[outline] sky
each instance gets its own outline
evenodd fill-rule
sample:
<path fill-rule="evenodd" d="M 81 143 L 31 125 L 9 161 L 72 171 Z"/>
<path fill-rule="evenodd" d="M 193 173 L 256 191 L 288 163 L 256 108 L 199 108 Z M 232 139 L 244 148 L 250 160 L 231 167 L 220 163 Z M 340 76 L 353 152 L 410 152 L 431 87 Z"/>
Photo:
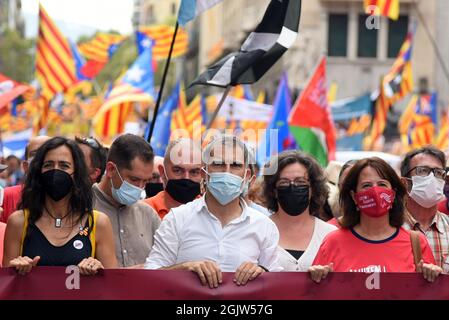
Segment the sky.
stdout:
<path fill-rule="evenodd" d="M 132 26 L 131 21 L 133 10 L 133 0 L 40 0 L 46 11 L 65 35 L 75 41 L 79 36 L 92 34 L 99 30 L 107 31 L 113 29 L 125 34 L 132 33 Z M 26 35 L 30 37 L 35 36 L 37 32 L 38 12 L 38 0 L 22 0 L 22 10 L 26 23 Z"/>

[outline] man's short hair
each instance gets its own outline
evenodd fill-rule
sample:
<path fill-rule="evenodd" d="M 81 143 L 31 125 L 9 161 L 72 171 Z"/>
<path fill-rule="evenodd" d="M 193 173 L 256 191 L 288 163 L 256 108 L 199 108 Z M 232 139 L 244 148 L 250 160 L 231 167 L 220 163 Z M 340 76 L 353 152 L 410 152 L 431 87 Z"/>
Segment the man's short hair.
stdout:
<path fill-rule="evenodd" d="M 166 148 L 166 150 L 164 156 L 164 166 L 167 166 L 169 160 L 172 164 L 174 160 L 170 158 L 172 150 L 180 143 L 184 143 L 188 144 L 189 148 L 189 151 L 191 151 L 193 157 L 193 152 L 195 148 L 198 150 L 200 156 L 201 154 L 201 146 L 198 144 L 193 140 L 189 138 L 181 137 L 170 141 Z M 201 163 L 201 159 L 197 159 L 199 163 Z M 191 159 L 195 162 L 196 159 Z"/>
<path fill-rule="evenodd" d="M 211 140 L 206 146 L 203 151 L 203 157 L 202 155 L 203 162 L 207 165 L 211 163 L 211 154 L 215 146 L 221 144 L 222 147 L 229 146 L 233 146 L 231 147 L 238 146 L 243 150 L 244 154 L 244 164 L 246 169 L 249 165 L 250 159 L 248 147 L 241 139 L 236 136 L 232 135 L 224 134 L 225 135 L 220 135 Z"/>
<path fill-rule="evenodd" d="M 106 166 L 106 164 L 108 153 L 107 149 L 102 146 L 99 141 L 92 137 L 88 138 L 83 138 L 75 137 L 75 141 L 80 145 L 85 145 L 89 147 L 91 151 L 90 156 L 90 160 L 94 168 L 98 168 L 101 172 L 96 181 L 99 182 L 104 173 Z"/>
<path fill-rule="evenodd" d="M 408 177 L 411 169 L 410 167 L 410 163 L 412 159 L 416 156 L 420 154 L 424 154 L 429 155 L 433 157 L 441 163 L 442 168 L 446 168 L 446 160 L 445 155 L 442 151 L 438 149 L 433 146 L 426 146 L 421 148 L 412 150 L 406 154 L 401 164 L 400 168 L 401 176 L 406 177 Z"/>
<path fill-rule="evenodd" d="M 107 161 L 114 162 L 119 169 L 125 169 L 132 170 L 131 162 L 136 158 L 141 160 L 146 163 L 153 162 L 154 156 L 153 149 L 147 141 L 141 137 L 131 134 L 124 134 L 115 139 L 110 148 Z"/>

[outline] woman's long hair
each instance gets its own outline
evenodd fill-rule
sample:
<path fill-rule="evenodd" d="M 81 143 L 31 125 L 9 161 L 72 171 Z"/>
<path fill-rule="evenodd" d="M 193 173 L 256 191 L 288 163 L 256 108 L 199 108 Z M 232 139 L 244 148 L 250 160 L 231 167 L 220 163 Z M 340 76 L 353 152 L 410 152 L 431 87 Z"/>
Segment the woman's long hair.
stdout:
<path fill-rule="evenodd" d="M 45 205 L 46 193 L 42 181 L 42 175 L 41 171 L 45 157 L 48 152 L 64 145 L 70 149 L 74 163 L 73 184 L 69 206 L 70 214 L 80 214 L 76 223 L 81 223 L 86 215 L 92 215 L 93 205 L 93 195 L 84 156 L 78 145 L 72 140 L 62 137 L 54 137 L 40 147 L 30 164 L 28 173 L 27 173 L 22 194 L 22 198 L 19 204 L 19 209 L 29 209 L 29 217 L 28 221 L 29 225 L 33 224 L 42 217 L 43 209 Z"/>

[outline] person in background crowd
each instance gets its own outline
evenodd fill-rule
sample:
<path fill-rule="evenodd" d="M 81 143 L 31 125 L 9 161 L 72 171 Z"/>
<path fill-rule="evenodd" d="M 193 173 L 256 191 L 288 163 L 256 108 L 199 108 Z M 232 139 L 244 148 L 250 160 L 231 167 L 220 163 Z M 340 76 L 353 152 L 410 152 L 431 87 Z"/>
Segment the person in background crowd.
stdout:
<path fill-rule="evenodd" d="M 250 196 L 250 190 L 254 188 L 256 183 L 257 176 L 256 175 L 257 169 L 254 152 L 252 148 L 248 148 L 249 152 L 249 160 L 250 178 L 246 183 L 243 188 L 242 195 L 243 198 L 246 202 L 248 206 L 262 213 L 267 216 L 271 216 L 271 212 L 266 208 L 253 201 Z"/>
<path fill-rule="evenodd" d="M 297 151 L 285 151 L 270 160 L 279 164 L 276 174 L 264 176 L 264 192 L 268 207 L 274 214 L 270 217 L 277 227 L 280 235 L 278 250 L 280 265 L 287 271 L 301 271 L 306 272 L 311 265 L 325 236 L 338 228 L 328 224 L 317 217 L 327 198 L 328 190 L 323 172 L 319 164 L 312 158 L 304 153 Z"/>
<path fill-rule="evenodd" d="M 7 181 L 7 185 L 10 186 L 14 186 L 20 184 L 21 184 L 24 176 L 24 172 L 22 171 L 21 164 L 21 160 L 17 157 L 15 155 L 11 155 L 7 157 L 6 161 L 7 167 L 8 165 L 7 172 L 8 176 Z"/>
<path fill-rule="evenodd" d="M 6 223 L 9 217 L 13 212 L 17 210 L 17 206 L 21 199 L 21 195 L 23 187 L 23 183 L 18 185 L 5 188 L 3 201 L 1 205 L 4 213 L 0 217 L 0 222 Z M 32 161 L 40 146 L 52 138 L 45 136 L 37 136 L 30 139 L 28 144 L 25 150 L 25 159 L 22 163 L 23 169 L 26 175 L 28 173 L 30 164 Z"/>
<path fill-rule="evenodd" d="M 93 185 L 94 201 L 94 208 L 107 214 L 111 221 L 115 238 L 115 246 L 119 267 L 133 267 L 138 268 L 142 266 L 153 244 L 153 236 L 160 223 L 157 213 L 147 204 L 140 200 L 145 198 L 145 186 L 152 176 L 154 155 L 151 146 L 141 137 L 131 134 L 124 134 L 116 139 L 110 147 L 105 172 L 100 183 Z"/>
<path fill-rule="evenodd" d="M 201 150 L 199 145 L 192 140 L 187 138 L 182 138 L 171 141 L 167 147 L 164 159 L 164 165 L 159 167 L 159 172 L 165 186 L 165 190 L 160 192 L 155 196 L 144 201 L 155 209 L 161 219 L 173 208 L 192 201 L 200 195 L 200 185 L 202 178 Z"/>
<path fill-rule="evenodd" d="M 324 171 L 325 176 L 327 180 L 327 185 L 329 188 L 329 192 L 328 197 L 326 201 L 326 204 L 333 216 L 329 216 L 330 219 L 324 220 L 327 221 L 336 217 L 340 216 L 338 201 L 339 192 L 338 191 L 338 177 L 342 167 L 342 163 L 335 161 L 330 161 Z"/>
<path fill-rule="evenodd" d="M 339 222 L 343 213 L 343 211 L 340 204 L 340 195 L 343 182 L 349 171 L 352 167 L 357 161 L 357 160 L 352 159 L 354 160 L 349 160 L 345 163 L 342 166 L 338 176 L 338 180 L 337 184 L 338 188 L 338 191 L 335 196 L 336 198 L 332 200 L 335 205 L 334 210 L 336 217 L 328 221 L 327 222 L 338 227 L 340 227 L 340 223 Z"/>
<path fill-rule="evenodd" d="M 200 279 L 202 285 L 207 285 L 211 288 L 217 288 L 222 282 L 222 272 L 235 272 L 234 282 L 238 285 L 243 285 L 261 275 L 265 270 L 274 271 L 281 271 L 277 257 L 277 246 L 279 238 L 279 233 L 274 223 L 267 217 L 246 205 L 241 196 L 244 185 L 250 177 L 250 171 L 248 167 L 248 150 L 246 145 L 235 136 L 225 135 L 214 138 L 206 147 L 203 153 L 204 170 L 207 192 L 200 198 L 171 210 L 163 220 L 155 236 L 155 243 L 145 263 L 145 269 L 180 270 L 188 270 L 196 273 Z"/>
<path fill-rule="evenodd" d="M 405 215 L 405 219 L 404 228 L 418 231 L 425 235 L 431 247 L 436 261 L 439 266 L 443 268 L 445 272 L 449 272 L 449 216 L 438 211 L 438 204 L 444 197 L 444 185 L 447 174 L 445 168 L 446 160 L 443 152 L 433 147 L 429 146 L 414 150 L 406 154 L 401 164 L 401 174 L 408 193 L 406 203 L 407 211 Z"/>
<path fill-rule="evenodd" d="M 106 164 L 107 154 L 107 150 L 94 138 L 82 138 L 76 137 L 75 140 L 81 149 L 83 153 L 85 158 L 90 180 L 92 184 L 100 182 L 105 170 Z"/>
<path fill-rule="evenodd" d="M 164 158 L 160 156 L 155 156 L 154 159 L 154 165 L 153 170 L 152 177 L 145 187 L 146 195 L 146 199 L 156 196 L 157 194 L 165 189 L 165 186 L 159 172 L 161 166 L 161 170 L 163 170 L 164 163 Z"/>
<path fill-rule="evenodd" d="M 6 225 L 5 223 L 1 222 L 0 223 L 0 267 L 2 266 L 3 252 L 3 248 L 4 236 Z M 0 188 L 0 206 L 2 204 L 4 195 L 4 190 L 1 186 Z M 2 164 L 0 164 L 0 173 L 6 170 L 7 166 Z M 3 213 L 3 209 L 0 207 L 0 221 L 1 221 L 2 213 Z"/>
<path fill-rule="evenodd" d="M 43 144 L 38 150 L 30 166 L 24 186 L 21 203 L 18 210 L 9 217 L 5 235 L 5 247 L 3 261 L 4 267 L 14 267 L 21 274 L 26 274 L 35 266 L 62 266 L 77 265 L 80 269 L 81 274 L 88 275 L 96 274 L 99 269 L 117 267 L 111 223 L 106 215 L 92 209 L 92 196 L 87 171 L 82 152 L 74 141 L 61 137 L 55 137 Z"/>
<path fill-rule="evenodd" d="M 449 167 L 449 160 L 447 160 L 446 165 L 446 169 L 445 167 L 446 173 L 445 183 L 443 191 L 445 198 L 441 201 L 438 204 L 438 208 L 437 206 L 438 211 L 443 213 L 447 215 L 449 215 L 449 177 L 447 173 L 448 173 Z"/>
<path fill-rule="evenodd" d="M 423 235 L 405 230 L 402 226 L 404 218 L 404 198 L 406 190 L 402 182 L 392 167 L 380 158 L 373 157 L 358 161 L 350 170 L 343 182 L 340 196 L 344 214 L 341 220 L 341 228 L 327 235 L 323 241 L 312 266 L 309 270 L 313 281 L 320 282 L 330 271 L 343 272 L 421 272 L 426 280 L 433 282 L 442 270 L 436 263 L 426 239 Z M 420 254 L 413 250 L 421 250 Z"/>

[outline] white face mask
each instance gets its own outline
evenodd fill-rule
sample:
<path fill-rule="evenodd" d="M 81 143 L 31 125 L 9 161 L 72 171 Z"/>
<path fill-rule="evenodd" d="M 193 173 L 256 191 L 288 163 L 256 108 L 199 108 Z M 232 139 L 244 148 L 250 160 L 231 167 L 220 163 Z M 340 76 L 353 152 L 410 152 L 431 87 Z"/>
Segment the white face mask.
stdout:
<path fill-rule="evenodd" d="M 445 181 L 441 179 L 435 178 L 435 177 L 432 171 L 429 175 L 424 177 L 420 176 L 414 176 L 411 178 L 413 184 L 412 189 L 409 195 L 411 198 L 421 206 L 425 208 L 430 208 L 436 205 L 444 199 L 444 187 Z"/>

